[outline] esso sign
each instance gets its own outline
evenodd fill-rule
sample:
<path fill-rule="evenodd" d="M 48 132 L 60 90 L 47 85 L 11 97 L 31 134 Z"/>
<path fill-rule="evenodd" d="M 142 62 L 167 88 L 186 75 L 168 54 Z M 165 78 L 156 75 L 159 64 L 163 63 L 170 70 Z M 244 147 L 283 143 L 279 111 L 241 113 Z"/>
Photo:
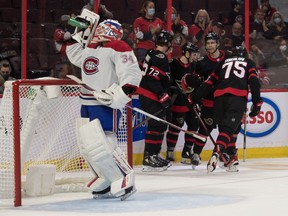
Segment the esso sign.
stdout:
<path fill-rule="evenodd" d="M 267 98 L 263 97 L 262 98 L 264 103 L 263 104 L 259 113 L 256 117 L 249 117 L 248 113 L 249 114 L 250 110 L 247 110 L 246 114 L 246 118 L 247 128 L 246 135 L 250 137 L 261 137 L 266 136 L 274 131 L 279 125 L 281 117 L 281 115 L 280 111 L 278 107 L 274 102 Z M 251 98 L 248 102 L 247 107 L 251 107 L 252 103 Z M 241 133 L 244 134 L 244 126 L 242 123 Z"/>

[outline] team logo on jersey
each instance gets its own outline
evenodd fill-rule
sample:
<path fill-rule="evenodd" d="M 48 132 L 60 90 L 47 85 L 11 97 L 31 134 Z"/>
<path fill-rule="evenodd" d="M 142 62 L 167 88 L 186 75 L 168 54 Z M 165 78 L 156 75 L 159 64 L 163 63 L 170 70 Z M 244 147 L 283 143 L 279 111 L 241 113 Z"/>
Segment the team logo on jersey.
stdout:
<path fill-rule="evenodd" d="M 90 75 L 94 74 L 98 72 L 99 72 L 98 67 L 99 63 L 99 59 L 94 57 L 89 57 L 85 59 L 83 65 L 83 69 L 85 73 L 85 74 Z"/>
<path fill-rule="evenodd" d="M 161 58 L 165 58 L 165 55 L 161 53 L 160 53 L 156 55 L 156 57 Z"/>
<path fill-rule="evenodd" d="M 206 124 L 209 125 L 213 125 L 213 119 L 211 118 L 205 118 L 203 119 Z"/>

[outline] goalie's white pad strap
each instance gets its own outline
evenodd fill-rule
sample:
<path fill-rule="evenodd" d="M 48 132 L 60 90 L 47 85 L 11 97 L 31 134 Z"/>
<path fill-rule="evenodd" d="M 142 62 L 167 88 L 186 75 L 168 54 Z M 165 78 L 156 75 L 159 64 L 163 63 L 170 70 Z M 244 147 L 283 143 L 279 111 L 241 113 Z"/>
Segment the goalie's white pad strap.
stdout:
<path fill-rule="evenodd" d="M 108 105 L 112 108 L 117 109 L 122 109 L 127 103 L 131 101 L 131 98 L 126 95 L 123 90 L 122 87 L 115 83 L 114 82 L 106 91 L 110 93 L 111 93 L 112 97 L 112 101 L 111 105 Z"/>
<path fill-rule="evenodd" d="M 94 170 L 100 175 L 104 178 L 111 183 L 123 178 L 125 173 L 130 173 L 132 169 L 128 164 L 123 157 L 121 151 L 121 156 L 118 149 L 117 152 L 113 147 L 116 145 L 108 142 L 111 141 L 106 136 L 98 119 L 96 119 L 82 126 L 81 126 L 79 130 L 80 138 L 80 150 L 82 154 L 83 154 L 93 170 Z"/>

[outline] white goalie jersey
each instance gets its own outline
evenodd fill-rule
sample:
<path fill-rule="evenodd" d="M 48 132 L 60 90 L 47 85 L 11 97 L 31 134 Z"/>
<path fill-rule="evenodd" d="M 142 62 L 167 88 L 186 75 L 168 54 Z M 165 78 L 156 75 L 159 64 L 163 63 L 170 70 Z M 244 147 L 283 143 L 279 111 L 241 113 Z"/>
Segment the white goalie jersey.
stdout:
<path fill-rule="evenodd" d="M 66 51 L 68 57 L 71 63 L 81 68 L 82 74 L 82 81 L 96 90 L 100 90 L 107 89 L 115 83 L 120 86 L 128 85 L 138 87 L 140 83 L 142 76 L 137 60 L 131 48 L 124 41 L 118 40 L 113 40 L 100 45 L 91 44 L 84 49 L 81 44 L 77 43 L 67 46 Z M 81 89 L 81 99 L 83 105 L 100 105 L 91 92 L 83 88 Z"/>

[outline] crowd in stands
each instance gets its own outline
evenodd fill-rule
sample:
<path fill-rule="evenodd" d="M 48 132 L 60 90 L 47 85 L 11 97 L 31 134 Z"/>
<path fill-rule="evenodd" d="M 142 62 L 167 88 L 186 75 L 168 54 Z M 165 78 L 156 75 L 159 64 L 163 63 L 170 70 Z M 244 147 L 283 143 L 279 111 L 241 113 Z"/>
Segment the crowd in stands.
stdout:
<path fill-rule="evenodd" d="M 129 1 L 119 1 L 116 5 L 112 5 L 107 1 L 101 0 L 99 6 L 99 13 L 102 19 L 110 18 L 117 19 L 122 22 L 124 31 L 123 38 L 133 49 L 139 61 L 143 60 L 147 50 L 155 47 L 154 41 L 158 32 L 163 29 L 167 29 L 167 19 L 172 19 L 173 45 L 173 52 L 171 57 L 174 58 L 181 56 L 181 47 L 188 41 L 195 43 L 199 47 L 201 55 L 205 55 L 206 51 L 203 45 L 203 39 L 208 32 L 213 31 L 219 35 L 221 43 L 221 49 L 232 52 L 235 46 L 239 46 L 244 43 L 244 0 L 227 0 L 231 5 L 231 9 L 226 13 L 210 11 L 203 8 L 196 9 L 185 7 L 183 4 L 191 1 L 173 1 L 172 16 L 167 18 L 166 0 L 164 6 L 158 1 L 149 0 L 147 1 L 141 1 L 141 8 L 137 8 L 138 15 L 135 19 L 123 22 L 123 16 L 127 18 L 127 14 L 120 13 L 116 8 L 120 2 L 124 2 L 125 6 L 122 7 L 131 12 Z M 60 10 L 52 9 L 47 6 L 38 11 L 47 12 L 37 16 L 45 17 L 43 23 L 34 18 L 32 5 L 39 2 L 35 0 L 28 3 L 28 37 L 27 64 L 28 76 L 38 71 L 48 71 L 52 77 L 64 78 L 63 73 L 64 68 L 67 73 L 79 75 L 79 69 L 68 65 L 70 64 L 65 55 L 61 54 L 61 50 L 65 48 L 65 43 L 71 39 L 71 35 L 74 30 L 67 23 L 70 17 L 79 14 L 82 8 L 86 8 L 90 10 L 94 9 L 94 0 L 77 0 L 78 4 L 78 10 L 70 9 L 70 14 L 66 14 L 64 9 L 68 4 Z M 255 4 L 250 3 L 251 8 L 250 15 L 250 57 L 255 61 L 260 73 L 265 71 L 269 67 L 288 64 L 288 51 L 287 47 L 288 33 L 288 23 L 285 22 L 283 14 L 275 9 L 268 0 L 261 0 Z M 8 61 L 11 69 L 11 75 L 17 79 L 21 78 L 21 48 L 21 22 L 10 21 L 8 26 L 5 14 L 7 12 L 4 7 L 0 12 L 1 16 L 0 43 L 0 60 Z M 181 8 L 173 3 L 182 2 Z M 47 17 L 48 13 L 53 17 L 50 21 Z M 62 4 L 70 2 L 62 0 Z M 20 10 L 21 4 L 16 8 Z M 262 82 L 266 85 L 270 83 Z M 186 15 L 189 10 L 189 16 Z M 209 9 L 213 7 L 209 5 Z"/>

